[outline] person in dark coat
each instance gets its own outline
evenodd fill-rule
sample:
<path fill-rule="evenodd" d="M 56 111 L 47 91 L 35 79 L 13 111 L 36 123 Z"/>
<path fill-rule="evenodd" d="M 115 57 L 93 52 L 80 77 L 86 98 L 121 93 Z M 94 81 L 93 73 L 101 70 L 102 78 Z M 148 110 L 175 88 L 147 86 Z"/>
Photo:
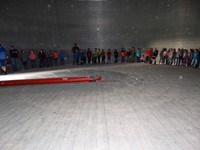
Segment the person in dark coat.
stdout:
<path fill-rule="evenodd" d="M 73 58 L 73 65 L 75 65 L 77 60 L 76 56 L 77 54 L 76 53 L 80 50 L 78 46 L 77 47 L 77 43 L 76 42 L 72 48 Z"/>
<path fill-rule="evenodd" d="M 88 64 L 92 63 L 91 62 L 92 53 L 89 47 L 87 51 L 87 56 Z"/>
<path fill-rule="evenodd" d="M 18 50 L 13 47 L 15 46 L 10 46 L 10 53 L 11 63 L 13 71 L 18 71 L 18 64 L 17 63 L 19 58 L 19 54 Z"/>
<path fill-rule="evenodd" d="M 156 64 L 156 59 L 158 55 L 158 51 L 156 47 L 153 52 L 152 59 L 152 64 Z"/>
<path fill-rule="evenodd" d="M 118 54 L 119 56 L 117 49 L 115 49 L 114 52 L 114 59 L 115 57 L 114 63 L 118 63 Z"/>
<path fill-rule="evenodd" d="M 45 62 L 46 56 L 43 50 L 41 48 L 40 51 L 38 55 L 39 63 L 39 67 L 41 68 L 45 67 Z"/>

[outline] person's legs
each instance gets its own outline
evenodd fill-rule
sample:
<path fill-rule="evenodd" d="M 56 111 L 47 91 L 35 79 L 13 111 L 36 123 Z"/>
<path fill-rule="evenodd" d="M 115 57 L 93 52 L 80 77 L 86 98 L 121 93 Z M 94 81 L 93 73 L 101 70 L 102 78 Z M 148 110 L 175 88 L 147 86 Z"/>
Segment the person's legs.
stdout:
<path fill-rule="evenodd" d="M 43 61 L 39 60 L 39 68 L 43 67 L 42 66 L 42 62 Z"/>
<path fill-rule="evenodd" d="M 194 60 L 193 68 L 196 68 L 197 64 L 197 60 Z"/>
<path fill-rule="evenodd" d="M 30 60 L 31 64 L 31 68 L 34 68 L 34 65 L 33 60 Z"/>
<path fill-rule="evenodd" d="M 163 56 L 162 60 L 162 64 L 165 64 L 165 57 Z"/>
<path fill-rule="evenodd" d="M 123 63 L 125 63 L 125 56 L 122 57 Z"/>
<path fill-rule="evenodd" d="M 103 55 L 102 59 L 102 63 L 105 63 L 105 57 Z"/>
<path fill-rule="evenodd" d="M 64 59 L 61 59 L 61 65 L 64 66 Z"/>
<path fill-rule="evenodd" d="M 161 55 L 159 62 L 159 64 L 162 64 L 162 61 L 163 59 Z"/>
<path fill-rule="evenodd" d="M 185 66 L 188 66 L 188 58 L 186 58 L 185 62 Z"/>
<path fill-rule="evenodd" d="M 23 69 L 26 69 L 26 62 L 24 61 L 22 62 L 23 66 Z"/>
<path fill-rule="evenodd" d="M 8 73 L 7 72 L 6 66 L 2 66 L 2 70 L 4 75 Z"/>
<path fill-rule="evenodd" d="M 41 68 L 43 68 L 43 60 L 41 60 L 40 63 Z"/>
<path fill-rule="evenodd" d="M 28 68 L 28 64 L 26 60 L 24 63 L 25 63 L 25 69 L 27 69 Z"/>
<path fill-rule="evenodd" d="M 193 66 L 195 60 L 193 59 L 192 58 L 191 66 Z"/>
<path fill-rule="evenodd" d="M 89 62 L 88 62 L 90 65 L 91 61 L 91 57 L 89 57 Z"/>
<path fill-rule="evenodd" d="M 180 62 L 179 63 L 179 59 L 180 58 L 176 57 L 176 66 L 178 66 Z"/>
<path fill-rule="evenodd" d="M 32 68 L 36 68 L 36 61 L 35 60 L 31 60 L 31 66 Z"/>
<path fill-rule="evenodd" d="M 53 67 L 53 60 L 54 59 L 50 58 L 50 66 Z"/>
<path fill-rule="evenodd" d="M 97 61 L 97 57 L 94 57 L 94 62 L 96 65 Z"/>
<path fill-rule="evenodd" d="M 115 59 L 115 63 L 119 62 L 118 61 L 116 56 Z"/>
<path fill-rule="evenodd" d="M 11 58 L 11 65 L 14 72 L 15 69 L 15 65 L 14 58 Z"/>

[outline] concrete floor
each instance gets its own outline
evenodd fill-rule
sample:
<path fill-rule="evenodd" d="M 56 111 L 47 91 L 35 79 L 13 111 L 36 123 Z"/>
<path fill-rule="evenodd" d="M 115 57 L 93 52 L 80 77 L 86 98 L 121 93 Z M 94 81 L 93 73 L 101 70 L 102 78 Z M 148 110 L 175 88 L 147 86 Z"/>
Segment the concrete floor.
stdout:
<path fill-rule="evenodd" d="M 200 70 L 195 70 L 191 68 L 170 66 L 138 64 L 110 64 L 112 65 L 88 66 L 83 66 L 67 69 L 52 71 L 10 74 L 6 76 L 0 76 L 0 80 L 23 78 L 27 78 L 50 77 L 90 75 L 102 75 L 104 81 L 92 83 L 81 83 L 59 84 L 19 86 L 9 87 L 0 87 L 0 150 L 200 150 Z"/>

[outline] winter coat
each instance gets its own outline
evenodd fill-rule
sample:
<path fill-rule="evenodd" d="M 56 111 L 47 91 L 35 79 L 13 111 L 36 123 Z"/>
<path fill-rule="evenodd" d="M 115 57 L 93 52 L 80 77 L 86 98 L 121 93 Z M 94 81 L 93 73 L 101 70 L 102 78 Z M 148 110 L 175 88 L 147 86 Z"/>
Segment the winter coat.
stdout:
<path fill-rule="evenodd" d="M 6 49 L 2 47 L 0 47 L 0 59 L 4 60 L 5 58 L 6 60 Z"/>

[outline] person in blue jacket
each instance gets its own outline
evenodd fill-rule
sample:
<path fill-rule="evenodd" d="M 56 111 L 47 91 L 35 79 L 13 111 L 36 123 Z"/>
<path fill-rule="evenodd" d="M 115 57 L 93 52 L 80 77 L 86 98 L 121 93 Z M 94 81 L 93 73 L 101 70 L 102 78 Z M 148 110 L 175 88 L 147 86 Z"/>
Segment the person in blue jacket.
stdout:
<path fill-rule="evenodd" d="M 140 61 L 141 55 L 141 49 L 139 47 L 136 51 L 136 60 L 139 64 Z"/>
<path fill-rule="evenodd" d="M 80 57 L 81 61 L 80 59 L 80 64 L 85 64 L 86 62 L 86 56 L 85 52 L 86 54 L 85 50 L 80 49 Z"/>
<path fill-rule="evenodd" d="M 75 64 L 75 65 L 79 65 L 80 63 L 80 51 L 77 49 L 75 53 L 75 61 L 76 59 Z"/>
<path fill-rule="evenodd" d="M 7 74 L 6 63 L 6 49 L 5 48 L 1 46 L 1 43 L 0 46 L 0 66 L 2 70 L 2 74 L 5 75 Z"/>
<path fill-rule="evenodd" d="M 195 68 L 197 67 L 198 59 L 198 49 L 195 49 L 195 51 L 193 55 L 193 60 L 192 58 L 191 67 L 192 65 L 194 69 Z"/>
<path fill-rule="evenodd" d="M 64 64 L 65 54 L 63 50 L 61 50 L 59 55 L 60 59 L 60 65 L 63 66 L 64 66 Z"/>

